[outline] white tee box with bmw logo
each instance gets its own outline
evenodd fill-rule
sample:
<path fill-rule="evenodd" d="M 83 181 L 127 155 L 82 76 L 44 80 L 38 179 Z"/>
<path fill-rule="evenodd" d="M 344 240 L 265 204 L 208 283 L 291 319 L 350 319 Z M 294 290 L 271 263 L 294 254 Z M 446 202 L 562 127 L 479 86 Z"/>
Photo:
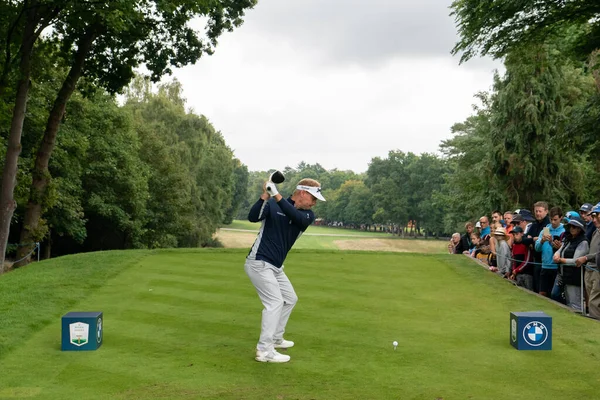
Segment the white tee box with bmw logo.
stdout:
<path fill-rule="evenodd" d="M 103 337 L 103 312 L 69 312 L 62 317 L 62 330 L 61 349 L 64 351 L 83 351 L 96 350 L 102 345 Z"/>
<path fill-rule="evenodd" d="M 510 312 L 510 342 L 512 346 L 519 350 L 552 350 L 552 318 L 543 312 L 539 311 L 531 312 Z"/>

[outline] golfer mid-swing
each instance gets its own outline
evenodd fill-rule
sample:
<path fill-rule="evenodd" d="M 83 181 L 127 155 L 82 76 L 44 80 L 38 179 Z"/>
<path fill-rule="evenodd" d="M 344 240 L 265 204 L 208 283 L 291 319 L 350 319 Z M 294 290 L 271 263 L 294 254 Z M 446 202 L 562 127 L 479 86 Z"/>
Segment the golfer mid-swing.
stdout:
<path fill-rule="evenodd" d="M 284 199 L 278 192 L 272 180 L 265 183 L 260 198 L 252 207 L 248 216 L 249 221 L 254 222 L 263 221 L 259 232 L 245 263 L 245 270 L 255 288 L 264 307 L 262 313 L 261 332 L 256 351 L 256 360 L 262 362 L 272 362 L 281 363 L 290 361 L 290 356 L 278 353 L 275 349 L 286 349 L 294 346 L 294 342 L 283 339 L 286 325 L 298 298 L 290 281 L 285 273 L 283 264 L 287 254 L 295 242 L 315 219 L 314 214 L 311 209 L 316 203 L 317 199 L 325 201 L 318 181 L 311 179 L 301 179 L 291 197 Z"/>

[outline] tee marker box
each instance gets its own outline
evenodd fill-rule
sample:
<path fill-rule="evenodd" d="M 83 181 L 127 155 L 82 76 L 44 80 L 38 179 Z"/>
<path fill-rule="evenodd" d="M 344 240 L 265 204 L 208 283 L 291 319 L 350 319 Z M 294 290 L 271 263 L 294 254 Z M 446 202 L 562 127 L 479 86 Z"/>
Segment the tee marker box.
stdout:
<path fill-rule="evenodd" d="M 539 311 L 531 312 L 510 312 L 510 344 L 518 350 L 552 350 L 552 318 L 543 312 Z"/>
<path fill-rule="evenodd" d="M 85 351 L 96 350 L 102 345 L 103 339 L 103 312 L 69 312 L 62 317 L 62 328 L 61 351 Z"/>

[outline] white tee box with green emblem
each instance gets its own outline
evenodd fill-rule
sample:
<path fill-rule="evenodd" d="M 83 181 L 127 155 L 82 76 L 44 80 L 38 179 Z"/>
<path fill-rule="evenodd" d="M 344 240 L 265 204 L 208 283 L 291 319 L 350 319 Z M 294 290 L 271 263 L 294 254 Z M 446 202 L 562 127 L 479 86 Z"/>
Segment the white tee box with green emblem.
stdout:
<path fill-rule="evenodd" d="M 69 312 L 62 317 L 62 341 L 61 349 L 64 351 L 83 351 L 96 350 L 102 345 L 103 337 L 103 312 Z"/>

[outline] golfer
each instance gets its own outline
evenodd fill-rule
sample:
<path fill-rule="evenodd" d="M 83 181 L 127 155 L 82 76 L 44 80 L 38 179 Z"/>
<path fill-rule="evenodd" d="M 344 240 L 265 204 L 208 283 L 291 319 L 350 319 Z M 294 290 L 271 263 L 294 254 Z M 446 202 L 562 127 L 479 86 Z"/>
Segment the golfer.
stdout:
<path fill-rule="evenodd" d="M 286 349 L 294 346 L 294 342 L 286 340 L 283 337 L 288 320 L 298 298 L 290 281 L 285 273 L 283 264 L 287 254 L 295 242 L 315 219 L 314 214 L 311 210 L 318 200 L 326 201 L 321 192 L 320 183 L 312 179 L 301 179 L 291 197 L 284 199 L 278 192 L 275 184 L 271 181 L 265 182 L 260 198 L 252 207 L 248 216 L 249 221 L 254 222 L 262 221 L 259 232 L 245 262 L 245 270 L 255 288 L 264 307 L 262 313 L 261 332 L 256 351 L 256 361 L 282 363 L 290 361 L 290 356 L 278 353 L 275 349 Z"/>

